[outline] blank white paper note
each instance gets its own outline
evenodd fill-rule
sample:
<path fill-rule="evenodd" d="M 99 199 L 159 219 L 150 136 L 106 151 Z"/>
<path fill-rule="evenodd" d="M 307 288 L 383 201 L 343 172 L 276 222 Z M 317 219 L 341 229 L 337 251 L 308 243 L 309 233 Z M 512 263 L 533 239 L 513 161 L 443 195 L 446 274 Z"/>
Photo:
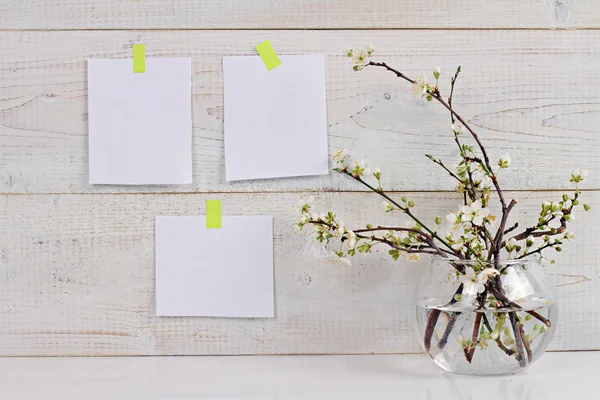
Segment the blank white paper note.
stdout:
<path fill-rule="evenodd" d="M 269 72 L 260 56 L 232 57 L 223 57 L 224 82 L 224 128 L 226 175 L 226 181 L 328 174 L 327 120 L 325 74 L 325 57 L 321 55 L 280 56 L 282 64 Z"/>
<path fill-rule="evenodd" d="M 160 185 L 192 183 L 192 130 L 191 99 L 191 58 L 147 58 L 145 73 L 133 73 L 133 59 L 89 59 L 88 64 L 89 164 L 89 184 L 111 184 L 134 185 L 151 184 Z"/>
<path fill-rule="evenodd" d="M 161 216 L 156 218 L 156 311 L 159 316 L 247 317 L 274 317 L 273 258 L 273 220 L 271 216 L 222 216 L 222 228 L 206 228 L 206 216 Z"/>

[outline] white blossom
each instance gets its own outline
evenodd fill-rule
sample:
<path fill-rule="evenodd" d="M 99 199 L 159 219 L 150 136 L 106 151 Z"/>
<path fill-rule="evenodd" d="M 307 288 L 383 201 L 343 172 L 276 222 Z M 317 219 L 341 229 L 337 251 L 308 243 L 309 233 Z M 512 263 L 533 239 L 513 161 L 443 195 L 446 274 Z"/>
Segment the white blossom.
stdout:
<path fill-rule="evenodd" d="M 499 271 L 493 268 L 487 268 L 478 273 L 471 269 L 467 270 L 465 274 L 461 275 L 458 279 L 463 285 L 461 304 L 468 306 L 472 306 L 478 294 L 485 291 L 485 284 L 491 276 L 498 275 Z"/>
<path fill-rule="evenodd" d="M 569 231 L 565 234 L 565 238 L 571 240 L 575 238 L 575 234 L 571 231 Z"/>
<path fill-rule="evenodd" d="M 356 234 L 353 231 L 349 230 L 346 233 L 347 241 L 346 241 L 349 248 L 351 248 L 351 249 L 355 247 L 357 240 Z"/>
<path fill-rule="evenodd" d="M 480 188 L 478 189 L 483 189 L 491 186 L 492 185 L 492 181 L 490 177 L 480 168 L 479 168 L 472 172 L 471 177 L 472 178 L 474 183 Z"/>
<path fill-rule="evenodd" d="M 337 238 L 341 238 L 344 234 L 346 231 L 346 229 L 343 221 L 339 220 L 338 222 L 337 220 L 337 224 L 336 228 L 333 233 L 333 236 Z"/>
<path fill-rule="evenodd" d="M 348 55 L 351 59 L 351 60 L 354 65 L 354 70 L 358 71 L 363 69 L 364 67 L 368 65 L 370 61 L 369 56 L 371 54 L 363 50 L 349 50 Z"/>
<path fill-rule="evenodd" d="M 363 168 L 363 170 L 366 166 L 366 161 L 364 160 L 357 160 L 359 161 L 354 161 L 353 166 L 353 168 L 358 168 L 356 167 Z"/>
<path fill-rule="evenodd" d="M 461 302 L 465 305 L 471 305 L 475 299 L 478 293 L 482 293 L 485 289 L 485 285 L 477 279 L 477 275 L 475 271 L 470 268 L 465 274 L 461 275 L 458 279 L 463 285 L 462 296 Z"/>
<path fill-rule="evenodd" d="M 417 78 L 416 82 L 413 86 L 413 94 L 420 97 L 427 94 L 428 87 L 425 74 L 423 74 Z"/>
<path fill-rule="evenodd" d="M 445 218 L 448 223 L 453 224 L 455 223 L 457 219 L 457 215 L 454 213 L 448 213 Z"/>
<path fill-rule="evenodd" d="M 452 128 L 453 132 L 454 132 L 458 135 L 462 134 L 464 133 L 464 129 L 461 125 L 457 124 L 452 124 Z"/>
<path fill-rule="evenodd" d="M 498 270 L 494 268 L 487 268 L 483 270 L 477 275 L 477 277 L 478 281 L 485 284 L 492 276 L 496 276 L 500 274 Z"/>
<path fill-rule="evenodd" d="M 366 46 L 366 50 L 369 55 L 373 53 L 375 49 L 373 45 L 370 44 Z"/>
<path fill-rule="evenodd" d="M 461 214 L 462 212 L 461 220 L 465 222 L 471 222 L 477 226 L 482 226 L 484 222 L 484 219 L 488 217 L 490 213 L 487 208 L 482 207 L 480 200 L 477 200 L 469 205 L 461 207 Z"/>

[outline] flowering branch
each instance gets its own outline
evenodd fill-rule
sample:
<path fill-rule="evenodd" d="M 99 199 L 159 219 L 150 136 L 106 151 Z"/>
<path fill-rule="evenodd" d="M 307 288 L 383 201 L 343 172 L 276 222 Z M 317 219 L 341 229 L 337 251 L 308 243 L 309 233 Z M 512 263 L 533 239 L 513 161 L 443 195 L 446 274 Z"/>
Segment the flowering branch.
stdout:
<path fill-rule="evenodd" d="M 497 310 L 495 328 L 484 312 L 477 312 L 472 333 L 468 339 L 463 338 L 462 347 L 468 362 L 472 362 L 476 346 L 487 346 L 486 341 L 493 340 L 503 352 L 510 356 L 514 355 L 522 366 L 532 360 L 531 341 L 551 326 L 551 321 L 536 311 L 530 310 L 511 300 L 501 283 L 512 267 L 501 267 L 501 258 L 520 260 L 535 254 L 543 264 L 547 259 L 542 255 L 551 249 L 560 252 L 564 241 L 574 239 L 574 234 L 567 231 L 567 226 L 574 218 L 574 208 L 581 205 L 587 212 L 591 207 L 580 203 L 579 183 L 583 181 L 584 172 L 576 169 L 571 175 L 571 182 L 575 184 L 574 195 L 564 194 L 560 202 L 543 202 L 537 223 L 506 240 L 505 236 L 516 230 L 518 222 L 507 228 L 510 213 L 517 204 L 516 200 L 507 201 L 497 179 L 501 170 L 509 168 L 511 161 L 509 155 L 502 156 L 494 167 L 478 134 L 454 108 L 453 97 L 456 82 L 461 71 L 459 66 L 451 79 L 450 93 L 447 100 L 443 98 L 439 85 L 441 71 L 438 67 L 433 70 L 434 84 L 428 84 L 425 74 L 413 79 L 384 62 L 370 61 L 374 50 L 371 45 L 364 51 L 349 50 L 348 56 L 353 60 L 355 72 L 368 67 L 379 67 L 391 72 L 397 77 L 411 84 L 414 96 L 441 104 L 450 114 L 455 142 L 462 158 L 454 170 L 432 155 L 425 155 L 458 182 L 457 191 L 463 195 L 463 204 L 443 218 L 439 216 L 429 226 L 413 213 L 416 203 L 405 196 L 397 201 L 385 192 L 382 185 L 382 171 L 378 168 L 371 172 L 364 161 L 350 162 L 345 150 L 339 151 L 333 158 L 335 171 L 355 180 L 384 199 L 383 208 L 384 212 L 401 211 L 408 219 L 404 226 L 385 226 L 368 224 L 364 228 L 348 229 L 332 210 L 323 214 L 312 212 L 311 198 L 301 200 L 301 218 L 296 227 L 300 230 L 307 226 L 314 228 L 317 241 L 326 244 L 333 240 L 339 240 L 341 246 L 334 256 L 349 264 L 348 256 L 354 256 L 358 253 L 370 253 L 375 245 L 387 245 L 389 255 L 395 260 L 401 257 L 410 261 L 418 260 L 420 254 L 432 254 L 448 259 L 456 271 L 456 279 L 460 284 L 453 297 L 444 307 L 449 307 L 460 301 L 461 305 L 482 310 Z M 423 346 L 429 353 L 435 328 L 442 311 L 434 307 L 428 314 Z M 437 345 L 440 350 L 446 345 L 460 312 L 447 312 L 449 318 L 443 334 Z M 525 319 L 537 318 L 544 326 L 537 324 L 533 332 L 526 334 L 517 311 L 526 313 Z M 499 219 L 490 212 L 489 206 L 492 189 L 497 193 L 501 211 Z M 460 140 L 466 129 L 476 144 L 476 148 Z"/>

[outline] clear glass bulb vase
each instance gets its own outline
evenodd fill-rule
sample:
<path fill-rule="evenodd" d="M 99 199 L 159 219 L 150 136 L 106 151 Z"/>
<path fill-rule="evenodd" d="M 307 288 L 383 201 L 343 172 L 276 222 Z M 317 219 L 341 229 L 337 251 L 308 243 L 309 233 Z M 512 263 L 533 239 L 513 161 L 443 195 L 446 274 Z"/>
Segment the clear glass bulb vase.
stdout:
<path fill-rule="evenodd" d="M 557 314 L 557 309 L 554 289 L 545 271 L 535 258 L 503 261 L 498 263 L 434 257 L 422 272 L 416 290 L 416 315 L 420 340 L 425 350 L 438 366 L 449 372 L 482 375 L 510 374 L 522 371 L 538 359 L 546 350 L 555 330 Z"/>

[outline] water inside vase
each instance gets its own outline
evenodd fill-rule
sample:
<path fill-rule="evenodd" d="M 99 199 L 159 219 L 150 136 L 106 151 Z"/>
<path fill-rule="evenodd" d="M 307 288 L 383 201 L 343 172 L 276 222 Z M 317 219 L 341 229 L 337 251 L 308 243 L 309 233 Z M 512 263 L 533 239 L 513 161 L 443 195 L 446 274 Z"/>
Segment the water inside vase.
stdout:
<path fill-rule="evenodd" d="M 438 365 L 448 371 L 458 373 L 488 375 L 516 373 L 535 361 L 546 349 L 554 333 L 557 311 L 556 304 L 541 298 L 531 298 L 519 304 L 522 308 L 478 309 L 461 307 L 459 302 L 448 306 L 442 299 L 429 298 L 418 302 L 416 309 L 418 329 L 424 344 L 426 343 L 427 326 L 431 323 L 431 316 L 438 316 L 433 333 L 430 337 L 429 354 Z M 538 316 L 550 322 L 549 327 Z"/>

